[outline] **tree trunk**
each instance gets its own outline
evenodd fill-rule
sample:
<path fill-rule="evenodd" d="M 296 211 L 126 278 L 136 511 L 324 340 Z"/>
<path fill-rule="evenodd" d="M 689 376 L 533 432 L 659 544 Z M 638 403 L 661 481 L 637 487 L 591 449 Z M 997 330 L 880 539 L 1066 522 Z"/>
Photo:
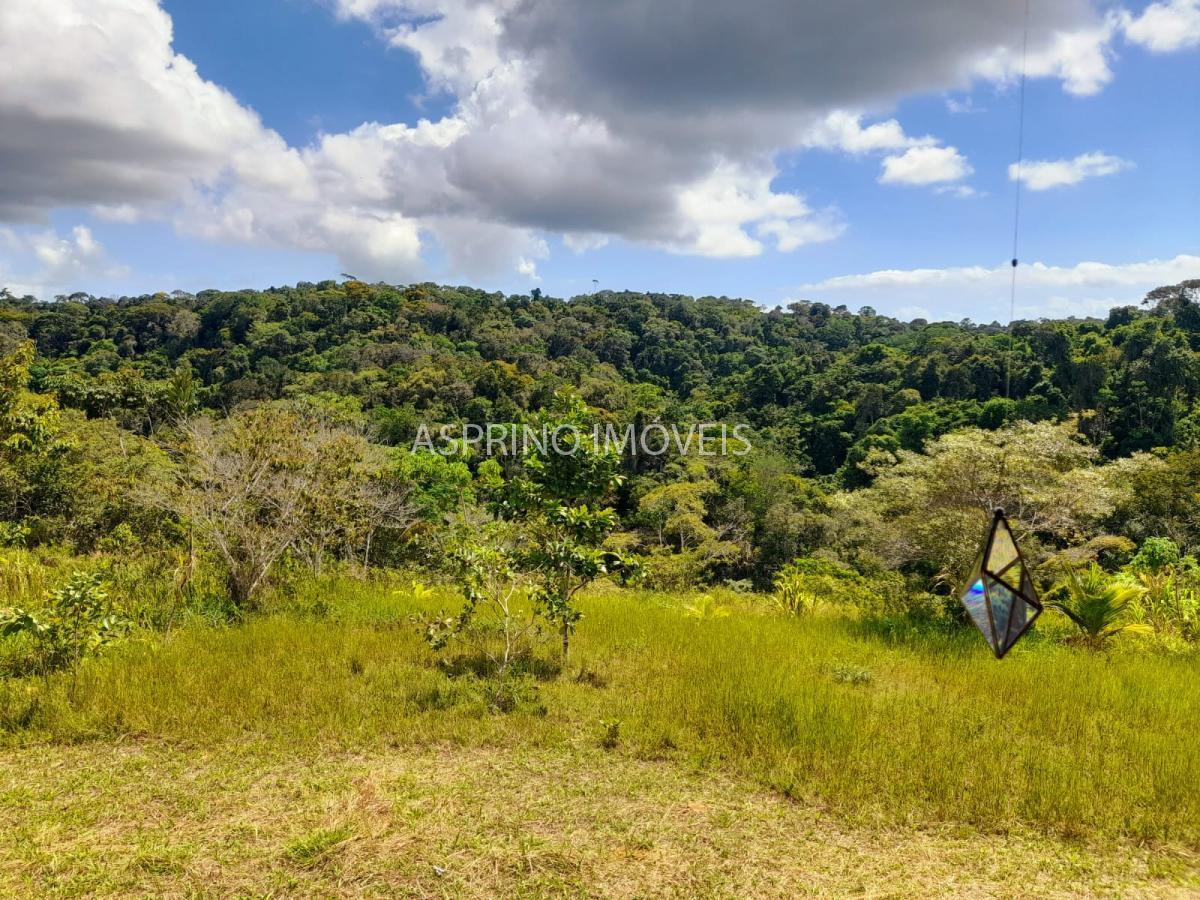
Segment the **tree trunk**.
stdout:
<path fill-rule="evenodd" d="M 226 579 L 227 590 L 234 605 L 239 609 L 243 608 L 246 599 L 244 587 L 236 571 L 231 568 Z"/>
<path fill-rule="evenodd" d="M 564 621 L 561 626 L 562 646 L 562 654 L 564 662 L 567 659 L 569 651 L 570 631 L 570 622 Z"/>

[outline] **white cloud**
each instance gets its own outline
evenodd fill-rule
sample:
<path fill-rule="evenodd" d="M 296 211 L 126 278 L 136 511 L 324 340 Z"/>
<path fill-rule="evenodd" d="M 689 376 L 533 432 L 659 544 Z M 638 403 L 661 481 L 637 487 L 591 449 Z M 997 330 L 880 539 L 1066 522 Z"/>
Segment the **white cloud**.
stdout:
<path fill-rule="evenodd" d="M 1066 92 L 1080 96 L 1089 96 L 1099 93 L 1114 77 L 1109 63 L 1113 54 L 1111 44 L 1120 27 L 1120 16 L 1110 14 L 1097 23 L 1076 28 L 1055 31 L 1039 46 L 1032 47 L 1024 61 L 1026 75 L 1031 78 L 1055 77 L 1061 80 Z M 1019 42 L 998 47 L 974 62 L 973 73 L 985 79 L 1001 83 L 1012 83 L 1019 77 L 1022 61 Z"/>
<path fill-rule="evenodd" d="M 808 148 L 835 150 L 858 154 L 874 151 L 898 150 L 916 146 L 935 144 L 936 140 L 930 137 L 914 138 L 907 135 L 898 121 L 893 118 L 864 127 L 862 123 L 863 115 L 852 113 L 846 110 L 834 110 L 812 125 L 802 137 L 802 145 Z"/>
<path fill-rule="evenodd" d="M 867 273 L 838 276 L 800 286 L 796 293 L 802 298 L 852 305 L 870 304 L 885 311 L 920 305 L 950 320 L 973 314 L 982 319 L 1004 320 L 1007 316 L 1012 271 L 1008 263 L 992 267 L 978 266 L 881 270 Z M 1071 266 L 1054 266 L 1039 262 L 1021 266 L 1018 271 L 1018 316 L 1028 317 L 1081 316 L 1101 314 L 1116 305 L 1134 304 L 1155 287 L 1200 277 L 1200 256 L 1183 254 L 1170 258 L 1119 264 L 1087 261 Z"/>
<path fill-rule="evenodd" d="M 1200 45 L 1200 0 L 1170 0 L 1166 3 L 1158 2 L 1150 4 L 1140 16 L 1134 17 L 1126 13 L 1123 19 L 1124 32 L 1127 39 L 1154 52 L 1172 52 L 1183 48 Z"/>
<path fill-rule="evenodd" d="M 548 245 L 544 241 L 538 240 L 530 243 L 526 250 L 526 255 L 518 255 L 514 269 L 518 274 L 534 282 L 542 281 L 537 269 L 537 260 L 549 258 L 550 253 Z"/>
<path fill-rule="evenodd" d="M 981 113 L 986 109 L 975 105 L 973 98 L 968 95 L 961 100 L 951 97 L 945 98 L 945 105 L 948 112 L 955 115 Z"/>
<path fill-rule="evenodd" d="M 924 307 L 914 305 L 897 308 L 894 313 L 895 317 L 905 321 L 911 321 L 915 319 L 929 319 L 931 315 L 930 311 Z"/>
<path fill-rule="evenodd" d="M 120 277 L 128 273 L 128 268 L 112 261 L 101 244 L 97 241 L 89 228 L 81 225 L 73 228 L 67 237 L 53 230 L 20 231 L 10 228 L 0 228 L 0 286 L 8 287 L 14 294 L 44 296 L 74 291 L 80 287 L 81 282 Z"/>
<path fill-rule="evenodd" d="M 155 0 L 6 0 L 0 7 L 0 173 L 0 221 L 43 220 L 51 209 L 88 208 L 105 220 L 167 219 L 186 235 L 333 253 L 344 268 L 363 276 L 403 280 L 423 274 L 430 246 L 440 246 L 456 275 L 504 271 L 544 258 L 549 234 L 577 252 L 614 237 L 676 252 L 721 257 L 751 256 L 834 239 L 847 227 L 834 210 L 813 210 L 801 192 L 774 187 L 782 153 L 812 149 L 882 156 L 883 183 L 938 185 L 965 196 L 971 167 L 959 151 L 929 136 L 910 136 L 896 119 L 871 120 L 909 95 L 970 89 L 974 78 L 1011 81 L 1020 34 L 1010 4 L 899 0 L 882 9 L 876 0 L 714 0 L 700 5 L 688 0 L 326 0 L 342 17 L 366 20 L 390 45 L 415 55 L 430 91 L 447 95 L 451 112 L 434 122 L 369 124 L 292 148 L 253 112 L 172 49 L 172 21 Z M 1075 93 L 1095 92 L 1110 78 L 1111 45 L 1116 33 L 1156 50 L 1186 46 L 1196 0 L 1152 4 L 1139 16 L 1099 15 L 1090 0 L 1039 0 L 1031 34 L 1030 71 L 1033 77 L 1056 77 Z"/>
<path fill-rule="evenodd" d="M 906 134 L 898 120 L 890 119 L 863 127 L 863 115 L 836 109 L 809 128 L 802 138 L 802 146 L 812 149 L 839 150 L 856 156 L 876 151 L 906 151 L 902 153 L 894 152 L 884 158 L 879 182 L 926 185 L 959 180 L 973 171 L 967 161 L 954 147 L 942 147 L 939 140 L 931 136 L 914 137 Z M 939 193 L 952 190 L 959 197 L 975 196 L 975 189 L 965 185 L 937 188 Z"/>
<path fill-rule="evenodd" d="M 579 254 L 602 248 L 609 243 L 609 239 L 606 235 L 590 234 L 568 234 L 563 237 L 563 244 L 574 253 Z"/>
<path fill-rule="evenodd" d="M 902 154 L 885 157 L 879 181 L 886 184 L 928 185 L 959 180 L 971 174 L 974 170 L 954 146 L 917 146 L 909 149 Z"/>
<path fill-rule="evenodd" d="M 1169 0 L 1150 4 L 1137 17 L 1124 9 L 1111 9 L 1101 20 L 1090 25 L 1056 31 L 1048 42 L 1031 50 L 1026 63 L 1027 75 L 1032 78 L 1058 77 L 1069 93 L 1084 96 L 1095 95 L 1110 83 L 1114 77 L 1110 63 L 1115 54 L 1113 45 L 1118 37 L 1154 52 L 1165 53 L 1200 45 L 1200 0 Z M 1015 42 L 996 49 L 976 62 L 974 72 L 981 77 L 1002 83 L 1015 81 L 1020 70 L 1020 55 Z"/>
<path fill-rule="evenodd" d="M 1051 266 L 1038 262 L 1020 267 L 1019 275 L 1020 283 L 1058 287 L 1097 286 L 1111 287 L 1130 286 L 1153 282 L 1158 285 L 1172 283 L 1195 277 L 1200 271 L 1200 256 L 1182 254 L 1170 259 L 1124 264 L 1111 264 L 1096 262 L 1081 262 L 1071 267 Z M 992 268 L 980 266 L 899 270 L 884 270 L 858 275 L 840 276 L 801 286 L 801 290 L 843 290 L 867 287 L 880 289 L 924 285 L 942 285 L 965 286 L 987 282 L 1006 283 L 1011 274 L 1010 266 L 1006 264 Z"/>
<path fill-rule="evenodd" d="M 986 196 L 986 193 L 978 190 L 968 185 L 956 184 L 943 185 L 933 189 L 936 194 L 945 194 L 962 199 L 972 198 Z"/>
<path fill-rule="evenodd" d="M 818 217 L 812 218 L 801 217 L 792 219 L 769 219 L 756 226 L 756 233 L 761 237 L 773 238 L 778 250 L 786 253 L 808 244 L 828 242 L 837 238 L 846 231 L 846 225 L 836 213 L 830 212 Z"/>
<path fill-rule="evenodd" d="M 0 58 L 4 59 L 5 74 L 0 83 L 0 168 L 6 174 L 0 186 L 0 219 L 37 219 L 46 208 L 74 205 L 143 206 L 174 201 L 193 179 L 217 179 L 228 168 L 260 158 L 268 165 L 253 174 L 281 179 L 304 177 L 296 157 L 278 136 L 262 127 L 258 117 L 221 88 L 200 78 L 191 62 L 171 51 L 171 19 L 151 0 L 108 0 L 43 3 L 30 0 L 8 0 L 0 6 Z"/>
<path fill-rule="evenodd" d="M 1048 161 L 1044 160 L 1025 161 L 1019 169 L 1015 163 L 1008 167 L 1009 180 L 1021 180 L 1030 190 L 1040 191 L 1062 186 L 1075 185 L 1086 179 L 1115 174 L 1133 167 L 1133 163 L 1118 157 L 1098 152 L 1080 154 L 1072 159 Z"/>
<path fill-rule="evenodd" d="M 758 236 L 773 238 L 778 249 L 786 253 L 806 244 L 831 240 L 841 233 L 842 226 L 829 216 L 815 218 L 801 196 L 791 193 L 777 193 L 769 186 L 775 173 L 773 168 L 763 167 L 757 170 L 724 163 L 702 181 L 681 191 L 678 203 L 684 220 L 692 224 L 677 241 L 663 242 L 667 249 L 686 253 L 693 252 L 715 257 L 755 256 L 762 252 L 764 245 L 747 231 L 747 225 L 756 225 L 754 231 Z"/>

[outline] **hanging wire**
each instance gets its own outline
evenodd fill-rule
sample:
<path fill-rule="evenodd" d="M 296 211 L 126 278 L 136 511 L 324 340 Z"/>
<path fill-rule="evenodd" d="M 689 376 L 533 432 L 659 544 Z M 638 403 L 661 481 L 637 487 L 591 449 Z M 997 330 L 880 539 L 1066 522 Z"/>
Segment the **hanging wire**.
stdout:
<path fill-rule="evenodd" d="M 1011 382 L 1013 351 L 1014 346 L 1013 323 L 1015 316 L 1021 202 L 1022 186 L 1022 172 L 1024 141 L 1025 107 L 1030 8 L 1030 0 L 1025 0 L 1024 7 L 1021 62 L 1019 88 L 1018 113 L 1017 157 L 1014 171 L 1015 193 L 1012 244 L 1010 302 L 1008 325 L 1008 350 L 1005 368 L 1005 399 L 1011 399 Z"/>

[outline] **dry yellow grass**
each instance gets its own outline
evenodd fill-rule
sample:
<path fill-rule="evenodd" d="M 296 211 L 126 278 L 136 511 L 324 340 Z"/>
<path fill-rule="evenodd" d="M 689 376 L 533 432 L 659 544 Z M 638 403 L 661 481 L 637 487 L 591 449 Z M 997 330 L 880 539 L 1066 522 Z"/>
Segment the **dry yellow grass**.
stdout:
<path fill-rule="evenodd" d="M 60 747 L 39 746 L 0 752 L 0 893 L 4 896 L 403 896 L 790 897 L 794 896 L 961 897 L 1115 895 L 1200 896 L 1200 859 L 1194 853 L 1113 843 L 1071 843 L 1026 831 L 987 835 L 966 827 L 867 829 L 731 776 L 585 748 L 385 748 L 355 753 L 308 746 L 295 752 L 273 745 L 223 744 L 201 748 L 153 741 Z"/>

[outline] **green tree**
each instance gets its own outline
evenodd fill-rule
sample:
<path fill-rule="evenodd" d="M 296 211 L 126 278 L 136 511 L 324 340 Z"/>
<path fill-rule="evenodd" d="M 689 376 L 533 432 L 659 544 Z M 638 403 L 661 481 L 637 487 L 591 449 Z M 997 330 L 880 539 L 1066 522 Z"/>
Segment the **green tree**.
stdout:
<path fill-rule="evenodd" d="M 19 522 L 37 516 L 52 516 L 64 512 L 69 498 L 65 495 L 62 473 L 71 444 L 62 434 L 62 423 L 58 405 L 53 398 L 28 391 L 27 386 L 34 355 L 34 343 L 28 341 L 20 343 L 13 352 L 0 358 L 0 521 Z"/>
<path fill-rule="evenodd" d="M 943 436 L 930 444 L 925 455 L 900 451 L 896 465 L 884 465 L 870 488 L 840 496 L 833 505 L 836 522 L 834 539 L 852 559 L 867 558 L 880 568 L 923 567 L 927 574 L 955 584 L 965 574 L 976 552 L 978 541 L 991 510 L 1004 507 L 1019 537 L 1036 559 L 1038 542 L 1054 547 L 1081 543 L 1094 533 L 1123 496 L 1122 479 L 1096 465 L 1097 451 L 1079 441 L 1071 424 L 1021 422 L 996 431 L 967 429 Z"/>
<path fill-rule="evenodd" d="M 521 461 L 521 472 L 508 483 L 506 511 L 524 521 L 525 547 L 520 562 L 533 581 L 532 598 L 547 620 L 560 631 L 563 657 L 568 656 L 571 634 L 581 617 L 575 602 L 579 591 L 620 564 L 620 556 L 603 548 L 604 541 L 619 524 L 615 509 L 605 504 L 621 481 L 618 451 L 594 439 L 587 407 L 578 396 L 564 394 L 557 397 L 551 411 L 536 423 L 550 439 L 539 444 L 531 441 Z"/>

